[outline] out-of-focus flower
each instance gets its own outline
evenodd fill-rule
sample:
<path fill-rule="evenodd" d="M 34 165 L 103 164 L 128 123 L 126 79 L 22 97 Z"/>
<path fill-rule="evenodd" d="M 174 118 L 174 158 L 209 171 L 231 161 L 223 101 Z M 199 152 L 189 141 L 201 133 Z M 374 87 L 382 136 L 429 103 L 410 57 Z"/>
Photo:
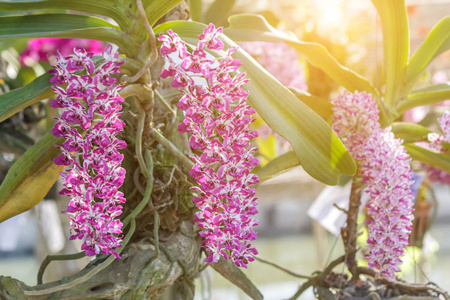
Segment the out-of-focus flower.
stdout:
<path fill-rule="evenodd" d="M 158 38 L 163 42 L 161 53 L 169 63 L 169 67 L 162 72 L 161 77 L 173 76 L 172 86 L 180 90 L 184 95 L 177 105 L 183 111 L 185 119 L 178 127 L 179 132 L 190 134 L 189 142 L 195 153 L 191 158 L 196 162 L 190 174 L 200 186 L 192 188 L 199 193 L 193 200 L 199 210 L 194 219 L 201 229 L 200 234 L 203 238 L 203 246 L 208 252 L 207 262 L 218 262 L 221 256 L 234 262 L 237 266 L 246 267 L 249 261 L 253 261 L 257 251 L 251 244 L 257 237 L 253 228 L 260 222 L 253 217 L 257 213 L 256 204 L 255 189 L 250 186 L 259 182 L 258 177 L 250 172 L 259 162 L 251 154 L 258 149 L 251 146 L 251 140 L 258 136 L 258 132 L 249 130 L 249 124 L 253 122 L 255 110 L 245 103 L 248 93 L 241 87 L 248 81 L 243 73 L 231 77 L 231 72 L 237 72 L 241 64 L 239 60 L 233 59 L 230 55 L 237 49 L 229 48 L 224 57 L 216 59 L 208 57 L 205 49 L 222 50 L 224 45 L 219 38 L 222 29 L 210 24 L 200 37 L 197 48 L 191 52 L 187 51 L 186 47 L 176 34 L 169 30 L 168 35 Z M 193 76 L 203 79 L 203 86 L 193 81 Z M 177 63 L 172 56 L 182 59 L 181 63 Z"/>
<path fill-rule="evenodd" d="M 442 131 L 442 134 L 432 133 L 428 134 L 428 139 L 431 143 L 427 145 L 436 151 L 441 152 L 448 153 L 449 151 L 447 150 L 450 143 L 450 111 L 446 111 L 442 116 L 443 117 L 438 118 L 438 122 Z M 432 181 L 438 182 L 450 185 L 450 173 L 424 164 L 422 164 L 423 170 L 427 171 L 429 179 Z"/>
<path fill-rule="evenodd" d="M 58 51 L 62 56 L 66 56 L 72 54 L 74 48 L 84 48 L 87 52 L 95 54 L 101 54 L 105 50 L 105 46 L 103 42 L 94 40 L 74 39 L 46 38 L 39 38 L 28 41 L 27 47 L 20 56 L 20 63 L 23 65 L 31 65 L 37 62 L 47 62 L 58 56 Z"/>
<path fill-rule="evenodd" d="M 126 147 L 126 143 L 116 137 L 126 124 L 120 119 L 123 98 L 119 97 L 116 81 L 111 75 L 120 73 L 121 62 L 117 62 L 118 56 L 110 44 L 103 54 L 103 60 L 96 68 L 92 59 L 93 54 L 81 48 L 74 49 L 73 54 L 65 57 L 59 55 L 58 62 L 50 72 L 55 75 L 50 80 L 57 95 L 56 99 L 50 102 L 51 106 L 60 110 L 60 117 L 55 117 L 57 122 L 51 132 L 57 137 L 62 136 L 67 140 L 60 147 L 62 154 L 55 159 L 55 164 L 66 166 L 61 175 L 64 180 L 64 188 L 60 193 L 71 198 L 66 213 L 70 216 L 71 234 L 70 239 L 80 239 L 84 241 L 81 248 L 89 256 L 100 254 L 112 254 L 116 257 L 120 258 L 115 249 L 121 246 L 121 232 L 122 222 L 115 218 L 122 213 L 121 203 L 126 202 L 122 192 L 117 191 L 124 181 L 125 170 L 120 166 L 124 156 L 117 151 Z M 76 75 L 72 72 L 85 69 L 87 75 Z M 57 85 L 68 84 L 65 89 Z"/>
<path fill-rule="evenodd" d="M 256 58 L 257 61 L 282 84 L 289 87 L 293 87 L 302 90 L 307 90 L 306 80 L 305 78 L 304 69 L 299 60 L 299 58 L 295 50 L 288 45 L 282 42 L 275 43 L 263 42 L 244 42 L 239 44 L 244 50 Z"/>
<path fill-rule="evenodd" d="M 431 80 L 433 84 L 438 84 L 445 83 L 449 81 L 449 79 L 446 73 L 447 72 L 442 71 L 438 71 L 433 75 Z"/>

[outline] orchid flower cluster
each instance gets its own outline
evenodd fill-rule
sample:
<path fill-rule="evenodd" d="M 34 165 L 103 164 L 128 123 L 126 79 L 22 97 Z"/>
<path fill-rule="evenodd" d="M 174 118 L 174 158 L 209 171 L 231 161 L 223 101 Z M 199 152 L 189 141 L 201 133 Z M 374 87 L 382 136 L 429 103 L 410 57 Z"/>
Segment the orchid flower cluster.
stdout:
<path fill-rule="evenodd" d="M 300 62 L 298 55 L 295 49 L 283 42 L 274 43 L 264 42 L 243 42 L 238 44 L 247 52 L 256 58 L 257 61 L 270 73 L 285 86 L 292 87 L 306 91 L 307 89 L 306 80 L 303 67 Z"/>
<path fill-rule="evenodd" d="M 448 111 L 443 114 L 441 118 L 437 119 L 443 134 L 433 133 L 428 134 L 428 139 L 430 142 L 429 146 L 436 151 L 439 152 L 449 153 L 449 149 L 444 147 L 445 144 L 450 144 L 450 111 Z M 428 172 L 428 176 L 432 181 L 441 182 L 439 183 L 450 185 L 450 173 L 444 171 L 427 165 L 423 164 L 423 168 Z"/>
<path fill-rule="evenodd" d="M 89 256 L 100 254 L 112 254 L 116 257 L 120 258 L 115 249 L 121 246 L 121 232 L 122 223 L 117 217 L 123 212 L 120 204 L 126 202 L 123 193 L 118 191 L 124 180 L 125 170 L 120 166 L 124 156 L 117 150 L 126 148 L 126 143 L 116 137 L 119 132 L 123 130 L 125 124 L 120 118 L 123 99 L 119 96 L 118 91 L 121 87 L 117 85 L 116 79 L 110 75 L 120 73 L 120 67 L 122 63 L 117 61 L 118 53 L 114 51 L 112 46 L 108 45 L 103 55 L 103 61 L 96 67 L 92 59 L 93 55 L 82 48 L 75 48 L 72 55 L 64 57 L 60 55 L 54 69 L 49 71 L 55 75 L 50 80 L 57 95 L 56 99 L 50 102 L 51 106 L 60 110 L 60 117 L 55 117 L 57 122 L 51 132 L 57 137 L 64 137 L 65 141 L 62 146 L 58 146 L 62 153 L 55 160 L 55 164 L 66 167 L 61 173 L 64 183 L 60 194 L 70 197 L 70 202 L 66 212 L 71 220 L 71 232 L 70 239 L 84 239 L 81 249 Z M 74 72 L 85 70 L 87 75 L 78 75 Z M 59 86 L 67 83 L 67 88 Z"/>
<path fill-rule="evenodd" d="M 369 234 L 367 248 L 369 252 L 366 256 L 369 266 L 378 271 L 378 276 L 389 281 L 395 281 L 395 272 L 401 271 L 398 266 L 402 263 L 400 258 L 404 253 L 404 249 L 408 244 L 408 237 L 412 228 L 414 198 L 411 189 L 413 182 L 413 173 L 409 164 L 410 159 L 400 140 L 395 138 L 390 127 L 384 129 L 380 128 L 378 121 L 379 110 L 375 101 L 371 96 L 363 92 L 355 92 L 354 94 L 347 92 L 333 101 L 333 128 L 343 141 L 349 151 L 359 163 L 361 168 L 362 182 L 367 184 L 366 191 L 371 198 L 367 204 L 369 219 L 367 223 Z"/>
<path fill-rule="evenodd" d="M 168 68 L 162 71 L 161 78 L 174 77 L 172 85 L 184 94 L 177 105 L 184 112 L 184 121 L 179 124 L 178 129 L 181 133 L 190 133 L 189 144 L 196 154 L 190 157 L 196 162 L 190 174 L 200 186 L 192 188 L 199 193 L 193 200 L 198 209 L 194 220 L 202 230 L 198 233 L 203 237 L 203 246 L 208 252 L 207 262 L 218 262 L 221 256 L 234 262 L 237 266 L 246 267 L 249 261 L 253 261 L 257 251 L 251 244 L 257 237 L 253 228 L 260 222 L 252 217 L 257 213 L 256 204 L 255 189 L 250 186 L 259 182 L 258 176 L 250 173 L 259 161 L 251 154 L 258 149 L 251 146 L 251 140 L 257 137 L 258 133 L 249 129 L 249 124 L 256 120 L 251 116 L 256 111 L 245 103 L 248 93 L 241 88 L 247 81 L 244 72 L 232 77 L 230 72 L 236 72 L 241 64 L 240 61 L 231 57 L 236 48 L 226 50 L 225 57 L 214 59 L 208 57 L 206 49 L 221 50 L 225 47 L 219 38 L 222 29 L 210 24 L 199 38 L 199 42 L 195 50 L 189 52 L 185 44 L 176 34 L 169 30 L 168 34 L 158 38 L 162 42 L 161 53 L 169 63 Z M 194 81 L 194 77 L 202 81 L 201 84 Z"/>

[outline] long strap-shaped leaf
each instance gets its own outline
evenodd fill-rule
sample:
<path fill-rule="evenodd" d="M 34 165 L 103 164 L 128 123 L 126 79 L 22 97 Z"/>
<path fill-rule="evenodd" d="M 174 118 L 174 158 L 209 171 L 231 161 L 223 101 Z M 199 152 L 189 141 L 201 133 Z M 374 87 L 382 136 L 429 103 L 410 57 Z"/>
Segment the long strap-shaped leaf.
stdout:
<path fill-rule="evenodd" d="M 121 3 L 124 1 L 98 0 L 93 1 L 91 0 L 39 0 L 17 1 L 8 1 L 0 0 L 0 11 L 3 12 L 36 11 L 41 11 L 57 9 L 71 10 L 100 15 L 109 17 L 115 20 L 122 29 L 126 23 L 124 11 L 126 7 Z"/>
<path fill-rule="evenodd" d="M 0 122 L 1 122 L 15 114 L 21 110 L 27 107 L 32 104 L 49 97 L 53 94 L 49 80 L 52 75 L 47 73 L 40 76 L 24 87 L 16 89 L 4 94 L 0 94 Z"/>
<path fill-rule="evenodd" d="M 294 151 L 290 151 L 277 157 L 272 160 L 266 165 L 254 173 L 259 177 L 260 183 L 277 176 L 295 167 L 300 166 L 300 163 Z"/>
<path fill-rule="evenodd" d="M 225 1 L 221 0 L 215 0 L 210 6 L 208 10 L 207 10 L 205 14 L 204 23 L 213 23 L 217 26 L 224 26 L 228 25 L 227 19 L 236 1 L 237 0 L 229 0 Z"/>
<path fill-rule="evenodd" d="M 0 187 L 0 223 L 33 207 L 43 199 L 49 190 L 58 178 L 59 174 L 63 167 L 54 164 L 53 159 L 61 152 L 54 145 L 62 142 L 61 138 L 56 138 L 49 132 L 37 143 L 32 147 L 22 156 L 14 164 L 9 170 L 5 178 Z"/>
<path fill-rule="evenodd" d="M 425 127 L 418 124 L 405 122 L 395 122 L 391 124 L 392 131 L 396 138 L 404 139 L 404 142 L 409 142 L 422 141 L 426 139 L 428 134 L 433 132 L 431 130 Z"/>
<path fill-rule="evenodd" d="M 293 35 L 289 35 L 274 28 L 260 15 L 253 15 L 244 14 L 240 15 L 234 15 L 229 18 L 230 28 L 225 29 L 224 33 L 236 42 L 250 41 L 285 42 L 294 47 L 298 52 L 302 54 L 315 66 L 321 69 L 334 80 L 351 92 L 357 91 L 366 91 L 376 97 L 379 96 L 379 91 L 375 89 L 371 83 L 355 72 L 343 66 L 330 54 L 326 48 L 319 44 L 300 41 Z"/>
<path fill-rule="evenodd" d="M 190 5 L 190 12 L 191 18 L 193 21 L 202 22 L 202 0 L 191 0 L 189 1 Z"/>
<path fill-rule="evenodd" d="M 428 105 L 438 103 L 450 99 L 450 83 L 443 83 L 441 84 L 435 85 L 425 88 L 417 90 L 412 92 L 408 95 L 407 99 L 401 102 L 397 105 L 396 110 L 398 114 L 402 114 L 406 111 L 414 107 L 419 106 Z"/>
<path fill-rule="evenodd" d="M 433 59 L 450 48 L 450 17 L 446 17 L 441 20 L 432 28 L 423 44 L 419 47 L 412 57 L 408 65 L 405 81 L 405 92 L 408 92 L 414 85 L 420 75 Z"/>
<path fill-rule="evenodd" d="M 151 26 L 155 26 L 153 25 L 161 18 L 182 2 L 184 1 L 182 0 L 148 0 L 143 2 L 143 3 L 148 20 Z"/>
<path fill-rule="evenodd" d="M 406 68 L 409 56 L 409 31 L 405 0 L 371 0 L 377 10 L 381 20 L 383 32 L 383 42 L 385 69 L 386 83 L 385 102 L 393 106 L 398 102 L 401 88 L 406 74 Z"/>
<path fill-rule="evenodd" d="M 426 164 L 444 171 L 450 174 L 450 155 L 442 153 L 437 153 L 418 146 L 414 144 L 405 144 L 405 148 L 410 155 L 413 160 L 421 161 Z"/>
<path fill-rule="evenodd" d="M 337 184 L 340 174 L 354 175 L 356 168 L 353 159 L 337 136 L 331 129 L 328 124 L 306 105 L 297 99 L 294 95 L 263 68 L 250 56 L 245 51 L 237 50 L 232 57 L 239 59 L 242 63 L 241 69 L 246 72 L 250 82 L 244 86 L 250 93 L 249 101 L 270 127 L 289 141 L 293 147 L 299 160 L 306 171 L 313 177 L 327 184 Z M 189 43 L 195 44 L 197 40 L 197 35 L 201 34 L 206 27 L 204 24 L 184 21 L 172 21 L 158 26 L 154 29 L 155 33 L 161 33 L 171 29 L 178 33 L 180 37 Z M 227 48 L 237 45 L 223 34 L 222 39 Z"/>
<path fill-rule="evenodd" d="M 127 34 L 119 30 L 110 23 L 102 19 L 94 17 L 80 15 L 58 14 L 41 14 L 37 15 L 13 16 L 0 17 L 0 39 L 8 39 L 22 37 L 48 37 L 71 38 L 82 38 L 99 40 L 116 44 L 127 54 L 131 53 L 133 48 L 136 44 Z"/>
<path fill-rule="evenodd" d="M 290 87 L 288 87 L 291 92 L 300 100 L 313 110 L 328 123 L 332 123 L 332 118 L 333 112 L 332 108 L 333 106 L 331 102 L 327 100 L 298 89 Z"/>

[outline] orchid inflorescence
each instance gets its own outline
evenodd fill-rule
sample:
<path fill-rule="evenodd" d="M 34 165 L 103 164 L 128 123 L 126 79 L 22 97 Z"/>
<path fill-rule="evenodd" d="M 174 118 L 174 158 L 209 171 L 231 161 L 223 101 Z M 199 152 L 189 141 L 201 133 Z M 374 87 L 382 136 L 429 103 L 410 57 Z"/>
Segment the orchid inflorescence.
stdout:
<path fill-rule="evenodd" d="M 200 234 L 203 238 L 203 246 L 208 252 L 207 262 L 218 262 L 221 256 L 234 262 L 237 266 L 246 267 L 249 261 L 253 261 L 257 251 L 251 244 L 257 237 L 253 228 L 260 222 L 252 217 L 257 213 L 256 204 L 255 189 L 250 186 L 259 182 L 258 177 L 250 172 L 259 162 L 252 154 L 258 149 L 251 146 L 251 140 L 257 137 L 258 133 L 249 129 L 249 124 L 256 120 L 251 116 L 256 111 L 245 103 L 248 93 L 241 88 L 248 80 L 243 72 L 232 77 L 231 72 L 237 72 L 241 62 L 231 57 L 236 48 L 229 48 L 223 57 L 216 59 L 209 57 L 206 50 L 221 50 L 225 47 L 219 37 L 223 29 L 210 24 L 199 38 L 199 43 L 193 51 L 189 52 L 186 45 L 176 34 L 169 30 L 168 34 L 158 38 L 162 42 L 161 53 L 169 63 L 168 67 L 162 71 L 161 78 L 174 77 L 172 85 L 184 94 L 177 105 L 184 112 L 184 121 L 179 124 L 178 129 L 181 133 L 190 133 L 189 143 L 194 152 L 191 158 L 196 162 L 190 174 L 200 186 L 192 188 L 199 194 L 192 199 L 199 210 L 195 215 L 195 221 L 201 229 Z M 194 81 L 194 76 L 203 82 Z"/>
<path fill-rule="evenodd" d="M 304 69 L 300 61 L 298 54 L 294 48 L 283 42 L 272 43 L 268 42 L 253 41 L 251 42 L 242 42 L 238 45 L 254 57 L 261 65 L 281 83 L 286 86 L 295 88 L 306 91 L 307 87 Z"/>
<path fill-rule="evenodd" d="M 84 241 L 81 248 L 89 256 L 100 254 L 112 254 L 116 257 L 120 258 L 115 249 L 121 246 L 121 232 L 122 222 L 117 218 L 122 212 L 121 203 L 126 202 L 123 193 L 117 190 L 124 182 L 125 170 L 120 166 L 124 156 L 117 150 L 126 148 L 126 143 L 116 137 L 119 132 L 123 130 L 125 124 L 120 118 L 123 100 L 118 93 L 121 87 L 117 85 L 117 81 L 111 74 L 119 74 L 122 62 L 117 62 L 118 54 L 109 44 L 103 54 L 103 59 L 97 67 L 92 59 L 94 55 L 81 48 L 74 48 L 73 54 L 65 57 L 59 55 L 57 63 L 50 72 L 55 75 L 50 80 L 57 95 L 56 99 L 50 102 L 51 107 L 60 109 L 61 117 L 55 117 L 57 122 L 51 132 L 56 136 L 65 138 L 64 143 L 59 147 L 62 153 L 55 160 L 55 164 L 66 167 L 61 173 L 64 188 L 60 194 L 70 197 L 70 202 L 66 212 L 71 220 L 71 232 L 70 239 L 80 239 Z M 78 75 L 74 72 L 86 70 L 86 75 Z M 67 84 L 66 88 L 57 86 Z"/>
<path fill-rule="evenodd" d="M 424 147 L 429 147 L 435 151 L 445 153 L 450 153 L 450 148 L 447 147 L 450 143 L 450 111 L 446 111 L 438 120 L 442 133 L 432 133 L 428 134 L 428 139 L 431 143 Z M 422 163 L 422 166 L 428 174 L 428 178 L 432 181 L 439 182 L 442 184 L 450 185 L 450 173 L 428 165 Z M 447 145 L 445 148 L 445 143 Z"/>
<path fill-rule="evenodd" d="M 413 173 L 409 165 L 410 159 L 400 140 L 395 138 L 390 127 L 382 129 L 379 124 L 379 112 L 376 101 L 368 94 L 363 92 L 350 93 L 346 92 L 333 101 L 333 128 L 343 141 L 349 151 L 359 163 L 361 170 L 362 182 L 367 184 L 366 191 L 369 195 L 370 199 L 366 205 L 368 218 L 367 225 L 369 233 L 366 258 L 370 267 L 375 269 L 379 277 L 391 281 L 395 281 L 395 272 L 401 271 L 398 266 L 402 263 L 400 258 L 404 253 L 404 249 L 408 244 L 408 237 L 412 228 L 414 198 L 411 189 L 413 182 Z"/>

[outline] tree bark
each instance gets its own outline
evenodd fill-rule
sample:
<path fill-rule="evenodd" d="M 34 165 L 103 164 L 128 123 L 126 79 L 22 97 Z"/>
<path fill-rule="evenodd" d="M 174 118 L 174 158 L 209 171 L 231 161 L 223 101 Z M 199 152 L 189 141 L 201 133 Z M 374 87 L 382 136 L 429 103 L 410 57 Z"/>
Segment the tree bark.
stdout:
<path fill-rule="evenodd" d="M 87 281 L 65 290 L 51 294 L 39 295 L 27 295 L 27 292 L 46 289 L 70 282 L 81 277 L 101 263 L 95 260 L 79 273 L 59 281 L 49 283 L 34 287 L 30 287 L 13 278 L 0 276 L 0 300 L 25 299 L 156 299 L 170 286 L 176 282 L 185 286 L 192 286 L 192 281 L 198 270 L 198 263 L 201 244 L 199 238 L 192 239 L 193 229 L 192 222 L 184 222 L 183 227 L 190 228 L 190 232 L 174 234 L 169 241 L 160 244 L 162 249 L 166 249 L 168 253 L 162 250 L 157 258 L 155 254 L 155 246 L 148 241 L 130 244 L 122 253 L 122 259 L 116 259 L 107 267 Z"/>

